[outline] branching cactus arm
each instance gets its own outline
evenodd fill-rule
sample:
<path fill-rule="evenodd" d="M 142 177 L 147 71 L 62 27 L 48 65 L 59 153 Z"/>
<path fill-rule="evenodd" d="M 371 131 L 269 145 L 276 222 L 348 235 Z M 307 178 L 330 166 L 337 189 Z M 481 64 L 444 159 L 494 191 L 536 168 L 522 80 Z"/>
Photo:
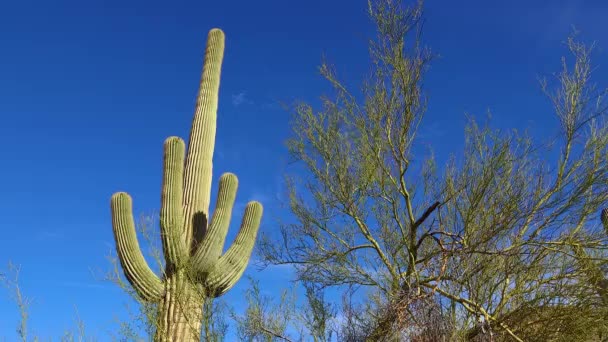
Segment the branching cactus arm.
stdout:
<path fill-rule="evenodd" d="M 220 296 L 233 287 L 236 282 L 240 279 L 248 264 L 256 238 L 263 211 L 262 205 L 256 201 L 252 201 L 247 204 L 241 226 L 240 230 L 233 243 L 226 253 L 217 262 L 207 278 L 207 283 L 214 296 Z"/>
<path fill-rule="evenodd" d="M 129 195 L 123 192 L 118 192 L 112 196 L 111 201 L 112 223 L 119 259 L 125 275 L 136 291 L 144 300 L 151 301 L 157 301 L 163 296 L 164 288 L 163 284 L 157 275 L 151 270 L 143 256 L 140 249 L 136 234 L 132 212 L 132 201 Z"/>
<path fill-rule="evenodd" d="M 222 253 L 225 240 L 230 223 L 238 186 L 238 179 L 234 174 L 226 173 L 220 177 L 218 193 L 215 209 L 209 227 L 194 256 L 192 262 L 198 273 L 207 273 L 210 269 L 217 261 Z"/>
<path fill-rule="evenodd" d="M 184 243 L 182 237 L 184 225 L 183 211 L 182 204 L 185 145 L 183 140 L 177 137 L 170 137 L 165 141 L 164 148 L 164 166 L 160 213 L 161 237 L 163 244 L 163 250 L 167 264 L 173 267 L 182 265 L 186 258 L 188 249 Z"/>

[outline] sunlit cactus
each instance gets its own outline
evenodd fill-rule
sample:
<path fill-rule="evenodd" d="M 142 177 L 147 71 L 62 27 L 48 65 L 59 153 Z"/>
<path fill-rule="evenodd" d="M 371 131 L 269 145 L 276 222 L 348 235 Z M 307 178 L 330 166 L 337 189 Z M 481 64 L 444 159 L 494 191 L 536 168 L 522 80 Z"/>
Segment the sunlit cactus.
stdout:
<path fill-rule="evenodd" d="M 220 177 L 216 205 L 212 217 L 208 221 L 212 174 L 212 161 L 215 139 L 219 84 L 224 48 L 224 33 L 218 29 L 212 29 L 208 35 L 204 64 L 187 153 L 184 141 L 177 137 L 169 137 L 164 144 L 164 170 L 162 184 L 160 218 L 161 236 L 166 268 L 161 276 L 156 275 L 147 264 L 140 249 L 136 235 L 132 211 L 132 201 L 129 195 L 123 192 L 115 193 L 111 199 L 112 223 L 119 258 L 124 274 L 141 299 L 157 304 L 158 310 L 155 341 L 200 341 L 202 306 L 206 298 L 220 296 L 232 287 L 242 275 L 249 261 L 262 215 L 262 205 L 254 201 L 247 204 L 238 235 L 226 253 L 222 254 L 236 196 L 238 181 L 234 174 L 226 173 Z"/>

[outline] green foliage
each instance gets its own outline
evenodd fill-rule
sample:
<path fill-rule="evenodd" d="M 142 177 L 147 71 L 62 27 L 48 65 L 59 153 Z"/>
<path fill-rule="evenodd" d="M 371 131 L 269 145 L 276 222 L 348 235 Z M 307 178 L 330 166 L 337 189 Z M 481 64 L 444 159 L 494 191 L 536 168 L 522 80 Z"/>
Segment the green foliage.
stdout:
<path fill-rule="evenodd" d="M 227 316 L 228 318 L 228 308 L 226 303 L 220 301 L 216 298 L 205 301 L 203 308 L 203 319 L 201 336 L 204 341 L 211 342 L 221 342 L 225 340 L 228 327 Z"/>
<path fill-rule="evenodd" d="M 32 341 L 36 342 L 42 340 L 39 336 L 32 334 L 29 328 L 30 307 L 33 302 L 31 298 L 27 297 L 22 291 L 19 278 L 21 269 L 19 266 L 9 262 L 5 273 L 0 273 L 0 283 L 5 286 L 17 307 L 19 314 L 19 318 L 16 333 L 19 340 L 25 342 Z M 76 317 L 75 321 L 76 327 L 74 331 L 70 330 L 66 330 L 59 340 L 63 342 L 79 342 L 96 341 L 97 339 L 87 336 L 85 323 L 79 318 L 78 311 L 75 307 Z"/>
<path fill-rule="evenodd" d="M 28 341 L 28 330 L 29 310 L 31 303 L 31 299 L 27 298 L 22 292 L 19 282 L 20 267 L 9 261 L 7 274 L 0 274 L 0 279 L 4 285 L 11 294 L 12 300 L 14 301 L 18 308 L 20 315 L 19 323 L 16 330 L 18 336 L 21 341 L 26 342 Z"/>
<path fill-rule="evenodd" d="M 291 320 L 295 312 L 295 299 L 294 294 L 284 290 L 280 297 L 279 302 L 275 304 L 273 298 L 261 292 L 258 281 L 249 278 L 250 285 L 246 291 L 245 296 L 247 303 L 247 307 L 244 314 L 240 315 L 233 313 L 232 315 L 237 324 L 237 333 L 240 341 L 259 342 L 286 341 L 292 341 L 288 336 L 286 331 Z"/>
<path fill-rule="evenodd" d="M 295 294 L 296 288 L 283 291 L 279 299 L 260 290 L 258 281 L 250 278 L 250 286 L 245 292 L 245 297 L 247 301 L 247 306 L 243 315 L 233 313 L 232 316 L 237 324 L 237 329 L 239 340 L 252 342 L 289 341 L 312 341 L 316 342 L 333 341 L 338 337 L 337 312 L 335 306 L 325 300 L 324 290 L 314 283 L 302 283 L 304 292 L 304 303 L 298 304 Z"/>
<path fill-rule="evenodd" d="M 337 313 L 336 308 L 325 300 L 323 288 L 316 284 L 308 282 L 303 282 L 304 291 L 306 300 L 304 307 L 300 311 L 300 320 L 304 329 L 306 329 L 314 342 L 331 341 L 333 336 L 338 334 L 335 331 L 335 318 Z"/>
<path fill-rule="evenodd" d="M 287 144 L 292 158 L 306 170 L 289 178 L 289 204 L 296 221 L 283 226 L 280 240 L 265 236 L 259 245 L 267 264 L 292 264 L 297 270 L 297 279 L 325 286 L 351 285 L 367 289 L 367 307 L 357 320 L 370 340 L 415 338 L 429 323 L 419 322 L 418 309 L 447 321 L 440 337 L 447 340 L 592 340 L 602 334 L 607 321 L 602 301 L 608 246 L 608 237 L 594 218 L 608 202 L 608 127 L 605 120 L 607 91 L 591 84 L 591 48 L 571 37 L 565 42 L 572 59 L 564 58 L 562 70 L 556 74 L 555 82 L 541 81 L 541 86 L 550 101 L 560 129 L 556 138 L 538 142 L 516 130 L 497 130 L 470 117 L 465 129 L 465 144 L 461 159 L 453 156 L 440 171 L 432 154 L 423 156 L 418 131 L 423 122 L 427 100 L 422 89 L 423 77 L 433 56 L 421 42 L 422 2 L 406 8 L 394 0 L 369 0 L 369 13 L 377 28 L 377 38 L 370 42 L 371 71 L 360 93 L 351 92 L 328 63 L 320 66 L 321 75 L 328 80 L 333 94 L 323 97 L 321 109 L 303 102 L 294 106 L 293 135 Z"/>
<path fill-rule="evenodd" d="M 608 335 L 608 138 L 604 97 L 608 92 L 591 84 L 591 48 L 572 37 L 565 42 L 572 59 L 565 58 L 553 82 L 542 80 L 540 84 L 551 105 L 560 128 L 557 137 L 540 143 L 521 132 L 494 129 L 470 116 L 464 131 L 465 143 L 460 159 L 454 156 L 441 168 L 432 153 L 423 155 L 418 131 L 423 123 L 427 101 L 422 84 L 433 54 L 421 44 L 422 1 L 408 8 L 393 0 L 369 0 L 369 14 L 377 29 L 377 38 L 370 42 L 371 72 L 360 93 L 351 92 L 326 62 L 319 69 L 334 93 L 323 98 L 320 110 L 307 103 L 296 104 L 289 152 L 306 170 L 302 180 L 289 178 L 289 206 L 297 221 L 282 227 L 279 241 L 267 237 L 258 245 L 267 264 L 292 265 L 304 290 L 304 303 L 299 306 L 293 291 L 284 291 L 278 299 L 264 292 L 253 278 L 245 293 L 247 307 L 243 315 L 231 312 L 241 341 L 426 341 L 604 341 Z M 150 268 L 138 243 L 130 195 L 120 191 L 111 198 L 112 221 L 118 256 L 111 279 L 140 301 L 138 309 L 129 322 L 120 322 L 120 341 L 190 341 L 225 341 L 229 307 L 218 298 L 237 283 L 249 261 L 262 215 L 262 205 L 253 201 L 247 205 L 240 230 L 233 244 L 223 253 L 238 185 L 236 176 L 227 172 L 220 177 L 214 214 L 209 214 L 219 86 L 225 34 L 216 28 L 209 33 L 206 54 L 188 148 L 183 140 L 175 136 L 165 140 L 160 219 L 160 243 L 163 253 L 157 249 L 152 253 L 161 274 Z M 38 340 L 28 330 L 29 302 L 18 285 L 18 268 L 9 267 L 15 278 L 3 277 L 21 314 L 16 332 L 21 341 Z M 347 286 L 340 314 L 337 305 L 326 300 L 325 288 Z M 66 332 L 61 341 L 88 341 L 84 324 L 78 317 L 76 330 Z M 149 338 L 137 334 L 144 329 Z"/>

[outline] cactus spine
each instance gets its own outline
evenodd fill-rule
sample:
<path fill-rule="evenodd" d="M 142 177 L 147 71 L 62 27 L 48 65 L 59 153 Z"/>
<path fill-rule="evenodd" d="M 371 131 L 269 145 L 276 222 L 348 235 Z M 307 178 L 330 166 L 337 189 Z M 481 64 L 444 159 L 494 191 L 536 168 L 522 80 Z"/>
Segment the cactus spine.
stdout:
<path fill-rule="evenodd" d="M 202 308 L 205 298 L 221 296 L 237 282 L 247 266 L 256 237 L 262 214 L 262 205 L 254 200 L 247 204 L 239 233 L 226 253 L 222 253 L 239 182 L 234 174 L 226 173 L 220 176 L 216 207 L 208 223 L 212 173 L 212 161 L 215 139 L 219 84 L 224 48 L 224 33 L 218 29 L 212 29 L 208 35 L 202 75 L 189 141 L 187 155 L 184 141 L 178 137 L 169 137 L 164 144 L 164 170 L 162 184 L 160 220 L 162 245 L 165 259 L 165 270 L 160 278 L 149 267 L 142 254 L 137 240 L 132 212 L 132 200 L 126 192 L 115 193 L 111 199 L 112 224 L 118 255 L 124 274 L 141 299 L 157 305 L 155 341 L 200 341 Z"/>

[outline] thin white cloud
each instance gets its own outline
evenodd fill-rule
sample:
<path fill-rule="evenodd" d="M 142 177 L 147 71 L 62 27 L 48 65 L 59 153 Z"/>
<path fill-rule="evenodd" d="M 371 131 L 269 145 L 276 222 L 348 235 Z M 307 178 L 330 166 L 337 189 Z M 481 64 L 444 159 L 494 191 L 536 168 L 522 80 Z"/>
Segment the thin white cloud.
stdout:
<path fill-rule="evenodd" d="M 246 96 L 246 91 L 242 91 L 242 92 L 235 94 L 232 95 L 232 102 L 233 106 L 237 107 L 243 104 L 252 104 L 252 100 L 251 102 Z"/>

